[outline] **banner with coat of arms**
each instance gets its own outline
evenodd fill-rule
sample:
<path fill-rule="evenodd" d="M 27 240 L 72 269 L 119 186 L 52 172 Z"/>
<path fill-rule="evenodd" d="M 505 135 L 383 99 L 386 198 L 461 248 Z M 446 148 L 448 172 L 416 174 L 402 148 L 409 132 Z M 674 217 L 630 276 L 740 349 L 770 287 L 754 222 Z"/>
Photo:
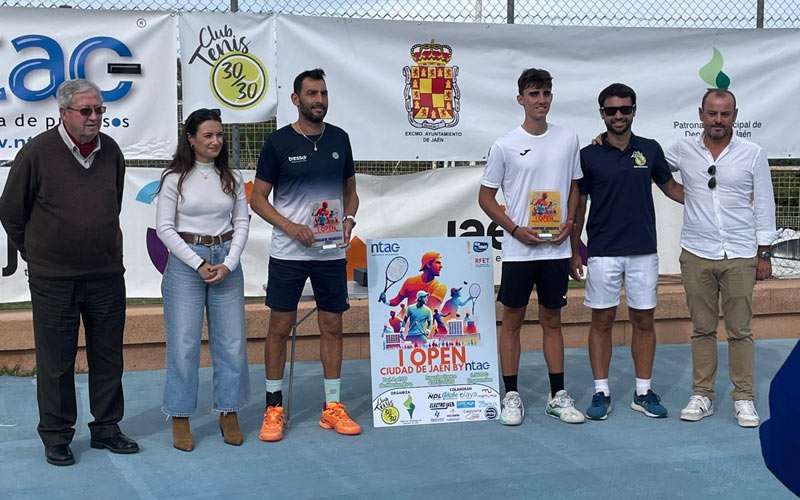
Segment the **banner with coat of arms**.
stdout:
<path fill-rule="evenodd" d="M 224 123 L 250 123 L 267 121 L 275 117 L 276 106 L 275 75 L 275 16 L 241 13 L 229 14 L 193 12 L 180 14 L 179 21 L 183 102 L 184 117 L 197 108 L 219 108 Z"/>
<path fill-rule="evenodd" d="M 707 88 L 727 88 L 736 94 L 739 111 L 734 127 L 737 137 L 759 143 L 771 157 L 794 157 L 800 154 L 800 135 L 784 133 L 795 128 L 794 119 L 800 109 L 792 79 L 785 77 L 800 57 L 798 30 L 671 29 L 584 27 L 556 27 L 521 25 L 395 21 L 280 15 L 277 20 L 278 57 L 278 126 L 295 121 L 298 112 L 289 99 L 293 78 L 303 70 L 320 67 L 326 71 L 329 94 L 328 121 L 348 131 L 356 160 L 406 160 L 410 161 L 485 160 L 492 142 L 523 122 L 523 111 L 517 101 L 517 81 L 524 68 L 544 68 L 552 74 L 554 98 L 548 121 L 577 131 L 583 145 L 605 130 L 596 99 L 601 90 L 613 82 L 622 82 L 634 88 L 638 96 L 634 133 L 658 140 L 665 149 L 678 139 L 699 137 L 703 130 L 697 110 Z"/>

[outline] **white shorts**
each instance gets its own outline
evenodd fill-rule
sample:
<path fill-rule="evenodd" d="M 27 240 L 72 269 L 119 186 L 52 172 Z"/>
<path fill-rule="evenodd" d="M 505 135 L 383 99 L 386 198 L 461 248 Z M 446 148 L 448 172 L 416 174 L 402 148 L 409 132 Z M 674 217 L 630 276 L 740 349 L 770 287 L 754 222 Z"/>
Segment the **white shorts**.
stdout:
<path fill-rule="evenodd" d="M 593 309 L 604 309 L 617 306 L 620 302 L 620 293 L 624 281 L 627 305 L 631 308 L 642 310 L 652 309 L 657 306 L 658 254 L 648 254 L 646 255 L 599 257 L 589 257 L 588 262 L 584 304 Z"/>

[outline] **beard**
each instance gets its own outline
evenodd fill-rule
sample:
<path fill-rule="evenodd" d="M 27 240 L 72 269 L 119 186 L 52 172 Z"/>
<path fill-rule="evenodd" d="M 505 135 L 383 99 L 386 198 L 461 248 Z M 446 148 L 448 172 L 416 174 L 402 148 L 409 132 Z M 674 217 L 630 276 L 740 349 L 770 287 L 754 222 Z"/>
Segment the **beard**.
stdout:
<path fill-rule="evenodd" d="M 606 123 L 607 131 L 608 133 L 616 135 L 623 135 L 628 132 L 631 128 L 631 121 L 626 121 L 623 129 L 619 129 L 614 127 L 611 123 Z"/>
<path fill-rule="evenodd" d="M 299 111 L 303 117 L 307 120 L 312 123 L 320 123 L 324 120 L 327 110 L 324 106 L 318 106 L 315 108 L 301 103 L 299 106 Z M 319 109 L 323 110 L 321 114 L 315 114 L 314 111 L 315 109 Z"/>

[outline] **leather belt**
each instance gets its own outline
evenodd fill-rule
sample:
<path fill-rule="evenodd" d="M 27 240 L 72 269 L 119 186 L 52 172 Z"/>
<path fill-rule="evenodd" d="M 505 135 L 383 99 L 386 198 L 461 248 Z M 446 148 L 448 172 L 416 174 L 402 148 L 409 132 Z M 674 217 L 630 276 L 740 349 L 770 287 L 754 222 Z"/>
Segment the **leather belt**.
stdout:
<path fill-rule="evenodd" d="M 221 244 L 230 240 L 233 238 L 234 231 L 232 230 L 218 236 L 204 235 L 186 232 L 178 232 L 178 235 L 186 242 L 190 244 L 210 246 Z"/>

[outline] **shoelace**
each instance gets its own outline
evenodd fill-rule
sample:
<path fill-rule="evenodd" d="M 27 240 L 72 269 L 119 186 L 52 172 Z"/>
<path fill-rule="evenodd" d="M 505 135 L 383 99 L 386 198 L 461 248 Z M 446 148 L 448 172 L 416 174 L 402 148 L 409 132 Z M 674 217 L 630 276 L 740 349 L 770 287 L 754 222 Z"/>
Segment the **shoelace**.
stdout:
<path fill-rule="evenodd" d="M 648 391 L 648 392 L 645 396 L 645 401 L 652 404 L 659 404 L 660 402 L 660 397 L 653 392 L 652 391 Z"/>
<path fill-rule="evenodd" d="M 271 424 L 282 423 L 283 417 L 283 412 L 274 407 L 273 409 L 265 411 L 264 421 Z"/>
<path fill-rule="evenodd" d="M 592 398 L 592 405 L 600 405 L 605 403 L 605 399 L 606 397 L 604 393 L 600 392 L 599 393 L 595 393 Z"/>
<path fill-rule="evenodd" d="M 702 398 L 703 397 L 697 396 L 692 396 L 687 406 L 687 408 L 694 411 L 699 410 L 707 410 L 705 403 Z"/>
<path fill-rule="evenodd" d="M 326 408 L 325 412 L 326 412 L 338 419 L 350 420 L 349 415 L 347 415 L 344 405 L 340 404 L 335 404 L 330 407 Z"/>
<path fill-rule="evenodd" d="M 555 406 L 562 408 L 566 408 L 575 406 L 574 405 L 574 401 L 571 397 L 567 396 L 562 396 L 555 400 Z"/>
<path fill-rule="evenodd" d="M 521 404 L 521 398 L 517 397 L 513 397 L 511 398 L 507 398 L 505 401 L 505 407 L 508 408 L 520 408 Z"/>
<path fill-rule="evenodd" d="M 738 411 L 742 413 L 745 413 L 749 415 L 753 415 L 756 413 L 754 405 L 752 401 L 744 401 L 742 402 L 737 402 L 736 406 Z"/>

